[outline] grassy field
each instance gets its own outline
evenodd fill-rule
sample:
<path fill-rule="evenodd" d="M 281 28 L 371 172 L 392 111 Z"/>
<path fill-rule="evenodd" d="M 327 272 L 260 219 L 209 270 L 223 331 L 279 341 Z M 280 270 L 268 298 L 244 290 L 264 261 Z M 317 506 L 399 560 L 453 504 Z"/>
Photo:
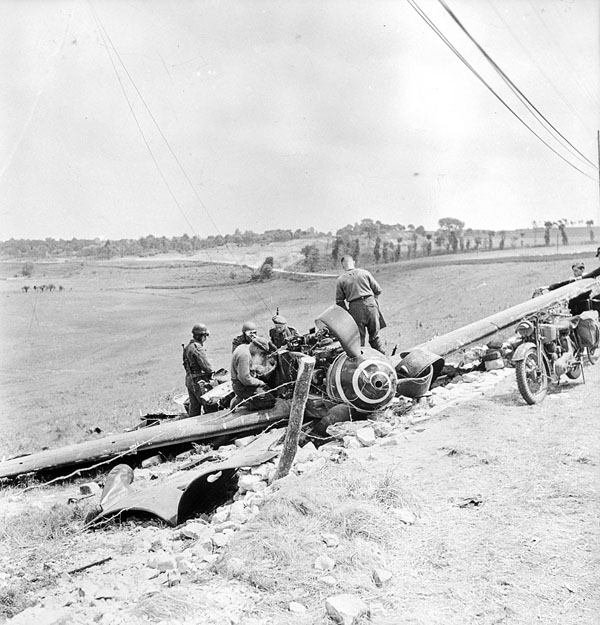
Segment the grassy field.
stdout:
<path fill-rule="evenodd" d="M 253 319 L 265 334 L 277 307 L 300 332 L 308 331 L 317 315 L 334 301 L 334 278 L 279 278 L 266 283 L 248 283 L 249 269 L 184 262 L 114 262 L 37 264 L 35 277 L 0 281 L 0 315 L 3 350 L 1 358 L 0 423 L 4 433 L 0 446 L 0 457 L 85 440 L 90 430 L 98 427 L 106 433 L 122 431 L 136 423 L 142 414 L 173 409 L 172 397 L 184 390 L 180 345 L 188 341 L 193 323 L 206 322 L 212 333 L 207 345 L 215 366 L 229 368 L 231 340 L 246 319 Z M 570 259 L 557 260 L 426 266 L 415 262 L 372 269 L 383 289 L 381 305 L 389 327 L 384 332 L 389 351 L 395 344 L 404 349 L 528 299 L 535 287 L 570 275 Z M 22 284 L 62 284 L 64 291 L 22 293 Z M 1 267 L 6 277 L 13 275 L 14 267 L 10 263 Z"/>
<path fill-rule="evenodd" d="M 180 586 L 148 592 L 149 529 L 127 524 L 92 533 L 80 530 L 88 502 L 68 506 L 66 499 L 78 491 L 75 483 L 25 491 L 19 485 L 0 488 L 0 621 L 45 597 L 67 607 L 72 623 L 106 622 L 111 624 L 233 622 L 243 625 L 327 625 L 323 600 L 332 593 L 354 592 L 371 605 L 374 625 L 514 625 L 593 625 L 599 608 L 597 469 L 600 455 L 596 409 L 600 402 L 600 365 L 586 370 L 587 384 L 569 383 L 551 391 L 543 404 L 528 408 L 520 398 L 512 375 L 486 394 L 474 391 L 469 399 L 443 410 L 423 426 L 397 431 L 394 446 L 365 449 L 340 465 L 331 463 L 304 477 L 284 481 L 261 507 L 260 516 L 238 533 L 213 566 Z M 93 427 L 118 433 L 137 423 L 140 414 L 173 409 L 172 397 L 184 389 L 180 345 L 189 338 L 192 323 L 204 320 L 210 327 L 209 349 L 215 365 L 229 367 L 230 342 L 245 319 L 253 318 L 266 333 L 276 307 L 302 332 L 333 299 L 334 278 L 279 278 L 264 284 L 246 283 L 250 270 L 179 261 L 37 264 L 34 278 L 0 281 L 2 343 L 0 417 L 2 431 L 0 457 L 91 439 Z M 372 269 L 384 289 L 381 304 L 390 326 L 384 331 L 389 349 L 396 344 L 403 349 L 528 299 L 535 287 L 570 275 L 570 257 L 445 265 L 414 262 Z M 91 600 L 78 589 L 116 582 L 121 591 L 114 600 Z M 312 563 L 325 552 L 337 561 L 327 583 Z M 70 577 L 63 571 L 108 555 L 110 564 Z M 23 283 L 64 285 L 63 292 L 22 293 Z M 375 567 L 394 573 L 383 589 L 375 586 L 370 574 Z M 153 534 L 160 543 L 183 548 L 170 528 Z M 338 535 L 339 545 L 331 552 L 322 544 L 321 533 Z M 289 613 L 289 601 L 299 601 L 308 608 L 303 615 Z M 13 276 L 15 266 L 2 265 L 3 277 Z M 476 507 L 460 505 L 471 497 L 480 502 Z M 237 620 L 222 620 L 235 607 Z M 414 517 L 414 523 L 403 522 L 407 511 Z"/>

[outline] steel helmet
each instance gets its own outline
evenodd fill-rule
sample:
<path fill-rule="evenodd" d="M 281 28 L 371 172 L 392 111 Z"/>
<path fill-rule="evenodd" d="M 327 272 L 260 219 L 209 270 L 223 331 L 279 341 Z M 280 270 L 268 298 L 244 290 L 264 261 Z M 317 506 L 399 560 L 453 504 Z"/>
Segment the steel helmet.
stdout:
<path fill-rule="evenodd" d="M 209 336 L 210 334 L 208 327 L 204 324 L 200 323 L 193 326 L 192 330 L 192 334 L 195 335 L 200 335 Z"/>
<path fill-rule="evenodd" d="M 255 323 L 251 321 L 247 321 L 243 324 L 242 329 L 242 333 L 244 333 L 248 331 L 257 331 L 257 327 Z"/>

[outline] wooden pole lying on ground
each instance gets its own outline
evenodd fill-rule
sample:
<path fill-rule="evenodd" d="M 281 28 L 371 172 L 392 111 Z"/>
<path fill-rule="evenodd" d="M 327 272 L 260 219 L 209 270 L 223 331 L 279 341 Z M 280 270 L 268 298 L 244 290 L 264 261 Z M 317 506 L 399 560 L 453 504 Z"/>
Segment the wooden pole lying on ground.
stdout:
<path fill-rule="evenodd" d="M 28 472 L 61 468 L 66 466 L 83 464 L 128 455 L 134 455 L 138 452 L 161 448 L 180 443 L 203 440 L 222 435 L 228 435 L 248 431 L 288 417 L 290 408 L 289 401 L 278 399 L 276 404 L 272 409 L 256 412 L 232 413 L 228 410 L 211 413 L 132 431 L 72 445 L 54 450 L 47 450 L 0 462 L 0 478 L 12 477 Z"/>
<path fill-rule="evenodd" d="M 310 388 L 310 384 L 316 360 L 311 356 L 303 356 L 299 361 L 299 368 L 294 390 L 288 424 L 282 454 L 273 481 L 286 476 L 289 472 L 293 461 L 296 454 L 304 412 Z"/>

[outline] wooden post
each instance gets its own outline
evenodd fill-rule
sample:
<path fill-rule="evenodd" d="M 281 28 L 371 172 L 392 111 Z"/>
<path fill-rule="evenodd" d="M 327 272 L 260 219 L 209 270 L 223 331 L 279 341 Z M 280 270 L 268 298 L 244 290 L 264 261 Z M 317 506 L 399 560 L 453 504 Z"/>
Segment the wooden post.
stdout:
<path fill-rule="evenodd" d="M 286 432 L 282 454 L 273 481 L 286 476 L 289 472 L 293 461 L 296 454 L 305 407 L 309 391 L 312 374 L 315 364 L 315 358 L 311 356 L 303 356 L 299 361 L 299 368 L 296 380 L 292 401 L 288 425 Z"/>

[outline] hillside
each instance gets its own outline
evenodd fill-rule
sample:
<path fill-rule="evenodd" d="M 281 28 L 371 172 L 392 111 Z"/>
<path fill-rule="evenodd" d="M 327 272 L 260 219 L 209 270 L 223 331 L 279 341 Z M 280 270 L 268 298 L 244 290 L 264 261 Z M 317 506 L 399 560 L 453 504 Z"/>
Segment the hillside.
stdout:
<path fill-rule="evenodd" d="M 599 545 L 595 524 L 599 508 L 596 475 L 600 457 L 594 408 L 598 403 L 600 367 L 586 367 L 586 384 L 571 381 L 553 389 L 542 405 L 529 407 L 521 400 L 511 371 L 457 384 L 438 392 L 430 408 L 399 405 L 379 416 L 383 433 L 376 446 L 333 454 L 305 458 L 290 479 L 236 507 L 250 510 L 243 518 L 224 515 L 212 527 L 215 540 L 196 528 L 172 529 L 131 522 L 90 533 L 82 529 L 84 516 L 97 499 L 81 499 L 80 483 L 105 479 L 104 471 L 46 487 L 29 479 L 0 488 L 0 528 L 4 549 L 0 559 L 0 608 L 6 616 L 25 610 L 13 623 L 136 624 L 141 623 L 241 625 L 329 623 L 324 604 L 329 596 L 350 592 L 366 603 L 376 625 L 398 623 L 398 614 L 410 625 L 515 623 L 590 624 L 600 607 L 593 556 Z M 265 333 L 277 306 L 300 331 L 307 331 L 316 316 L 333 301 L 334 277 L 282 277 L 263 283 L 246 282 L 250 270 L 195 262 L 120 261 L 39 264 L 39 278 L 64 286 L 64 291 L 23 293 L 20 286 L 37 278 L 0 281 L 3 350 L 0 423 L 3 429 L 0 456 L 51 448 L 123 431 L 139 423 L 140 414 L 176 410 L 173 398 L 184 390 L 180 344 L 188 339 L 192 324 L 202 320 L 210 326 L 209 353 L 216 365 L 228 367 L 231 341 L 245 318 L 254 318 Z M 385 332 L 388 347 L 404 349 L 529 298 L 535 287 L 569 275 L 572 256 L 450 263 L 415 261 L 371 268 L 384 288 L 381 303 L 389 325 Z M 160 469 L 136 471 L 136 480 L 149 481 L 180 466 L 169 461 Z"/>

